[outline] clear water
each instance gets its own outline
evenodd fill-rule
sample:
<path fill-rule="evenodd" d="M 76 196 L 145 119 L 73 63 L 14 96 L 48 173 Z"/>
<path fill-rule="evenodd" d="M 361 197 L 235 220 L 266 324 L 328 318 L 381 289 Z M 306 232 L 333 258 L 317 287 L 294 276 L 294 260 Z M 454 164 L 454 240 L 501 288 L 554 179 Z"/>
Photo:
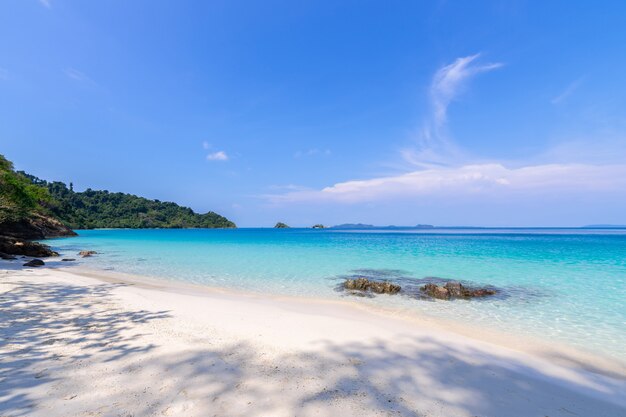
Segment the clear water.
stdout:
<path fill-rule="evenodd" d="M 392 231 L 353 231 L 294 229 L 238 229 L 234 230 L 103 230 L 81 231 L 78 238 L 56 239 L 48 242 L 65 256 L 75 256 L 78 250 L 91 249 L 98 251 L 98 256 L 78 260 L 83 266 L 245 290 L 290 295 L 333 298 L 346 297 L 336 289 L 343 276 L 357 274 L 388 278 L 409 286 L 424 277 L 437 277 L 462 280 L 475 285 L 491 285 L 501 288 L 503 296 L 477 301 L 432 302 L 403 296 L 377 296 L 374 300 L 356 299 L 357 302 L 381 303 L 408 311 L 477 324 L 491 329 L 537 336 L 626 361 L 626 230 L 535 229 Z"/>

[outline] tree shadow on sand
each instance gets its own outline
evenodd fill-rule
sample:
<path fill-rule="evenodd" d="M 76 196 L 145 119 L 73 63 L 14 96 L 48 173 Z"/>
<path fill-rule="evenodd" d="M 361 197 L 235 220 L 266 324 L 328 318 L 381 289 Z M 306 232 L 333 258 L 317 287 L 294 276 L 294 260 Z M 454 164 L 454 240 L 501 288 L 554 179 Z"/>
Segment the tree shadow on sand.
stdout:
<path fill-rule="evenodd" d="M 436 337 L 400 336 L 392 341 L 374 338 L 353 343 L 337 343 L 330 340 L 319 341 L 304 352 L 280 353 L 251 339 L 232 343 L 217 343 L 218 336 L 208 331 L 195 335 L 193 340 L 175 339 L 180 343 L 169 350 L 161 350 L 158 337 L 148 335 L 152 325 L 169 317 L 168 312 L 123 311 L 113 303 L 111 293 L 119 284 L 103 284 L 88 287 L 56 284 L 29 284 L 14 278 L 0 282 L 7 289 L 0 294 L 0 416 L 52 416 L 74 415 L 131 416 L 310 416 L 492 416 L 496 417 L 623 416 L 625 408 L 602 401 L 601 396 L 618 396 L 624 384 L 574 370 L 570 375 L 554 375 L 545 370 L 475 347 L 446 344 Z M 57 407 L 42 409 L 28 389 L 39 385 L 58 396 L 67 396 L 65 403 L 57 399 Z M 66 364 L 81 364 L 81 374 L 69 374 L 60 367 L 54 374 L 50 371 L 55 361 Z M 55 357 L 56 345 L 77 346 L 66 357 Z M 99 390 L 104 381 L 112 381 L 106 390 Z"/>
<path fill-rule="evenodd" d="M 20 389 L 53 383 L 55 378 L 46 366 L 57 361 L 79 362 L 99 353 L 107 353 L 108 361 L 128 355 L 142 354 L 153 349 L 154 345 L 141 346 L 133 343 L 133 338 L 124 335 L 125 330 L 138 323 L 146 323 L 153 320 L 167 317 L 167 312 L 125 311 L 110 304 L 111 290 L 123 284 L 104 284 L 92 286 L 76 286 L 52 283 L 38 284 L 19 282 L 18 278 L 1 281 L 0 310 L 0 416 L 3 410 L 29 410 L 34 404 L 23 394 L 14 394 Z M 70 355 L 55 353 L 55 347 L 62 345 L 74 347 Z M 13 412 L 9 415 L 27 415 L 27 411 L 22 414 Z M 96 304 L 101 308 L 95 309 Z"/>

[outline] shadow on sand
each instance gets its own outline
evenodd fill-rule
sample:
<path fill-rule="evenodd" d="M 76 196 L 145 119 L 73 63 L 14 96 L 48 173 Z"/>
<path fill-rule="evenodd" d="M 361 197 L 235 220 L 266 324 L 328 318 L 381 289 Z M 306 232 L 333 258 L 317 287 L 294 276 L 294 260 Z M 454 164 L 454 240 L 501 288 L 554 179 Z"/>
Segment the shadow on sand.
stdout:
<path fill-rule="evenodd" d="M 36 285 L 21 281 L 14 276 L 0 279 L 0 412 L 0 416 L 25 416 L 100 415 L 104 416 L 201 415 L 198 410 L 211 410 L 209 415 L 238 416 L 354 416 L 383 415 L 416 416 L 509 416 L 513 417 L 598 416 L 624 416 L 625 409 L 593 398 L 604 394 L 610 395 L 622 385 L 610 386 L 583 375 L 555 384 L 554 379 L 536 369 L 472 348 L 457 348 L 443 344 L 435 338 L 402 338 L 398 340 L 371 340 L 346 344 L 322 341 L 308 353 L 278 354 L 261 349 L 251 341 L 229 344 L 227 348 L 211 348 L 214 336 L 210 332 L 198 335 L 198 342 L 173 352 L 159 350 L 159 335 L 151 334 L 152 323 L 169 319 L 168 311 L 129 311 L 120 309 L 112 300 L 112 293 L 120 284 L 103 284 L 86 287 L 51 283 Z M 61 405 L 44 410 L 39 403 L 54 395 Z M 54 352 L 61 346 L 65 347 L 62 356 Z M 587 390 L 589 397 L 578 396 Z M 99 389 L 107 384 L 109 390 Z"/>

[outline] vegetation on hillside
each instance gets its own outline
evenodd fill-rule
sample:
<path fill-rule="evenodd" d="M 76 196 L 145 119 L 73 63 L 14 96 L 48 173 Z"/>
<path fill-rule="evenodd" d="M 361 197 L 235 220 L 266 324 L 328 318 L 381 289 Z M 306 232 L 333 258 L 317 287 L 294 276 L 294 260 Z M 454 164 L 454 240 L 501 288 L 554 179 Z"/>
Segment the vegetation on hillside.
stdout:
<path fill-rule="evenodd" d="M 175 203 L 149 199 L 119 192 L 99 191 L 88 189 L 82 192 L 75 192 L 71 183 L 69 189 L 64 182 L 48 182 L 28 174 L 20 173 L 33 183 L 48 190 L 54 202 L 51 208 L 52 213 L 71 228 L 78 229 L 105 228 L 235 228 L 235 224 L 219 214 L 212 212 L 201 214 L 196 213 L 190 208 L 180 206 Z"/>
<path fill-rule="evenodd" d="M 224 217 L 213 212 L 198 214 L 189 208 L 180 206 L 174 203 L 148 199 L 128 194 L 105 191 L 97 191 L 89 189 L 83 192 L 75 192 L 71 183 L 69 188 L 62 182 L 49 182 L 25 173 L 14 171 L 12 163 L 0 154 L 0 226 L 31 219 L 37 216 L 47 216 L 57 219 L 72 229 L 107 228 L 235 228 L 235 224 Z"/>
<path fill-rule="evenodd" d="M 18 222 L 34 214 L 45 214 L 48 208 L 52 203 L 52 198 L 47 189 L 36 185 L 32 184 L 30 180 L 14 171 L 13 164 L 0 154 L 0 224 L 11 222 Z"/>
<path fill-rule="evenodd" d="M 286 224 L 281 222 L 277 222 L 275 226 L 273 227 L 276 228 L 289 228 L 291 227 Z"/>

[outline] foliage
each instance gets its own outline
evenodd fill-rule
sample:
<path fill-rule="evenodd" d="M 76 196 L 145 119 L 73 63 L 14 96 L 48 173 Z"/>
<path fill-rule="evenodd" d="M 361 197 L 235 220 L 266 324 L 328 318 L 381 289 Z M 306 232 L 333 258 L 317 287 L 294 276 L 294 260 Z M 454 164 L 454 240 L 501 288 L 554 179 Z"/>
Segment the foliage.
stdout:
<path fill-rule="evenodd" d="M 0 154 L 0 223 L 18 221 L 27 217 L 33 213 L 46 213 L 48 208 L 52 203 L 52 199 L 47 189 L 34 184 L 25 177 L 14 171 L 13 164 Z"/>
<path fill-rule="evenodd" d="M 28 174 L 20 173 L 33 183 L 47 188 L 54 201 L 50 211 L 71 228 L 78 229 L 105 228 L 235 228 L 235 224 L 224 217 L 213 212 L 202 214 L 197 214 L 190 208 L 180 206 L 174 203 L 148 199 L 129 194 L 88 189 L 82 192 L 74 192 L 71 183 L 69 189 L 64 182 L 48 182 Z"/>
<path fill-rule="evenodd" d="M 0 224 L 28 219 L 37 213 L 56 217 L 68 226 L 75 229 L 102 228 L 235 228 L 235 224 L 224 217 L 212 212 L 197 214 L 192 209 L 180 206 L 174 203 L 148 199 L 128 194 L 87 189 L 83 192 L 75 192 L 71 184 L 69 188 L 62 182 L 48 182 L 23 172 L 15 172 L 12 163 L 0 154 Z"/>

